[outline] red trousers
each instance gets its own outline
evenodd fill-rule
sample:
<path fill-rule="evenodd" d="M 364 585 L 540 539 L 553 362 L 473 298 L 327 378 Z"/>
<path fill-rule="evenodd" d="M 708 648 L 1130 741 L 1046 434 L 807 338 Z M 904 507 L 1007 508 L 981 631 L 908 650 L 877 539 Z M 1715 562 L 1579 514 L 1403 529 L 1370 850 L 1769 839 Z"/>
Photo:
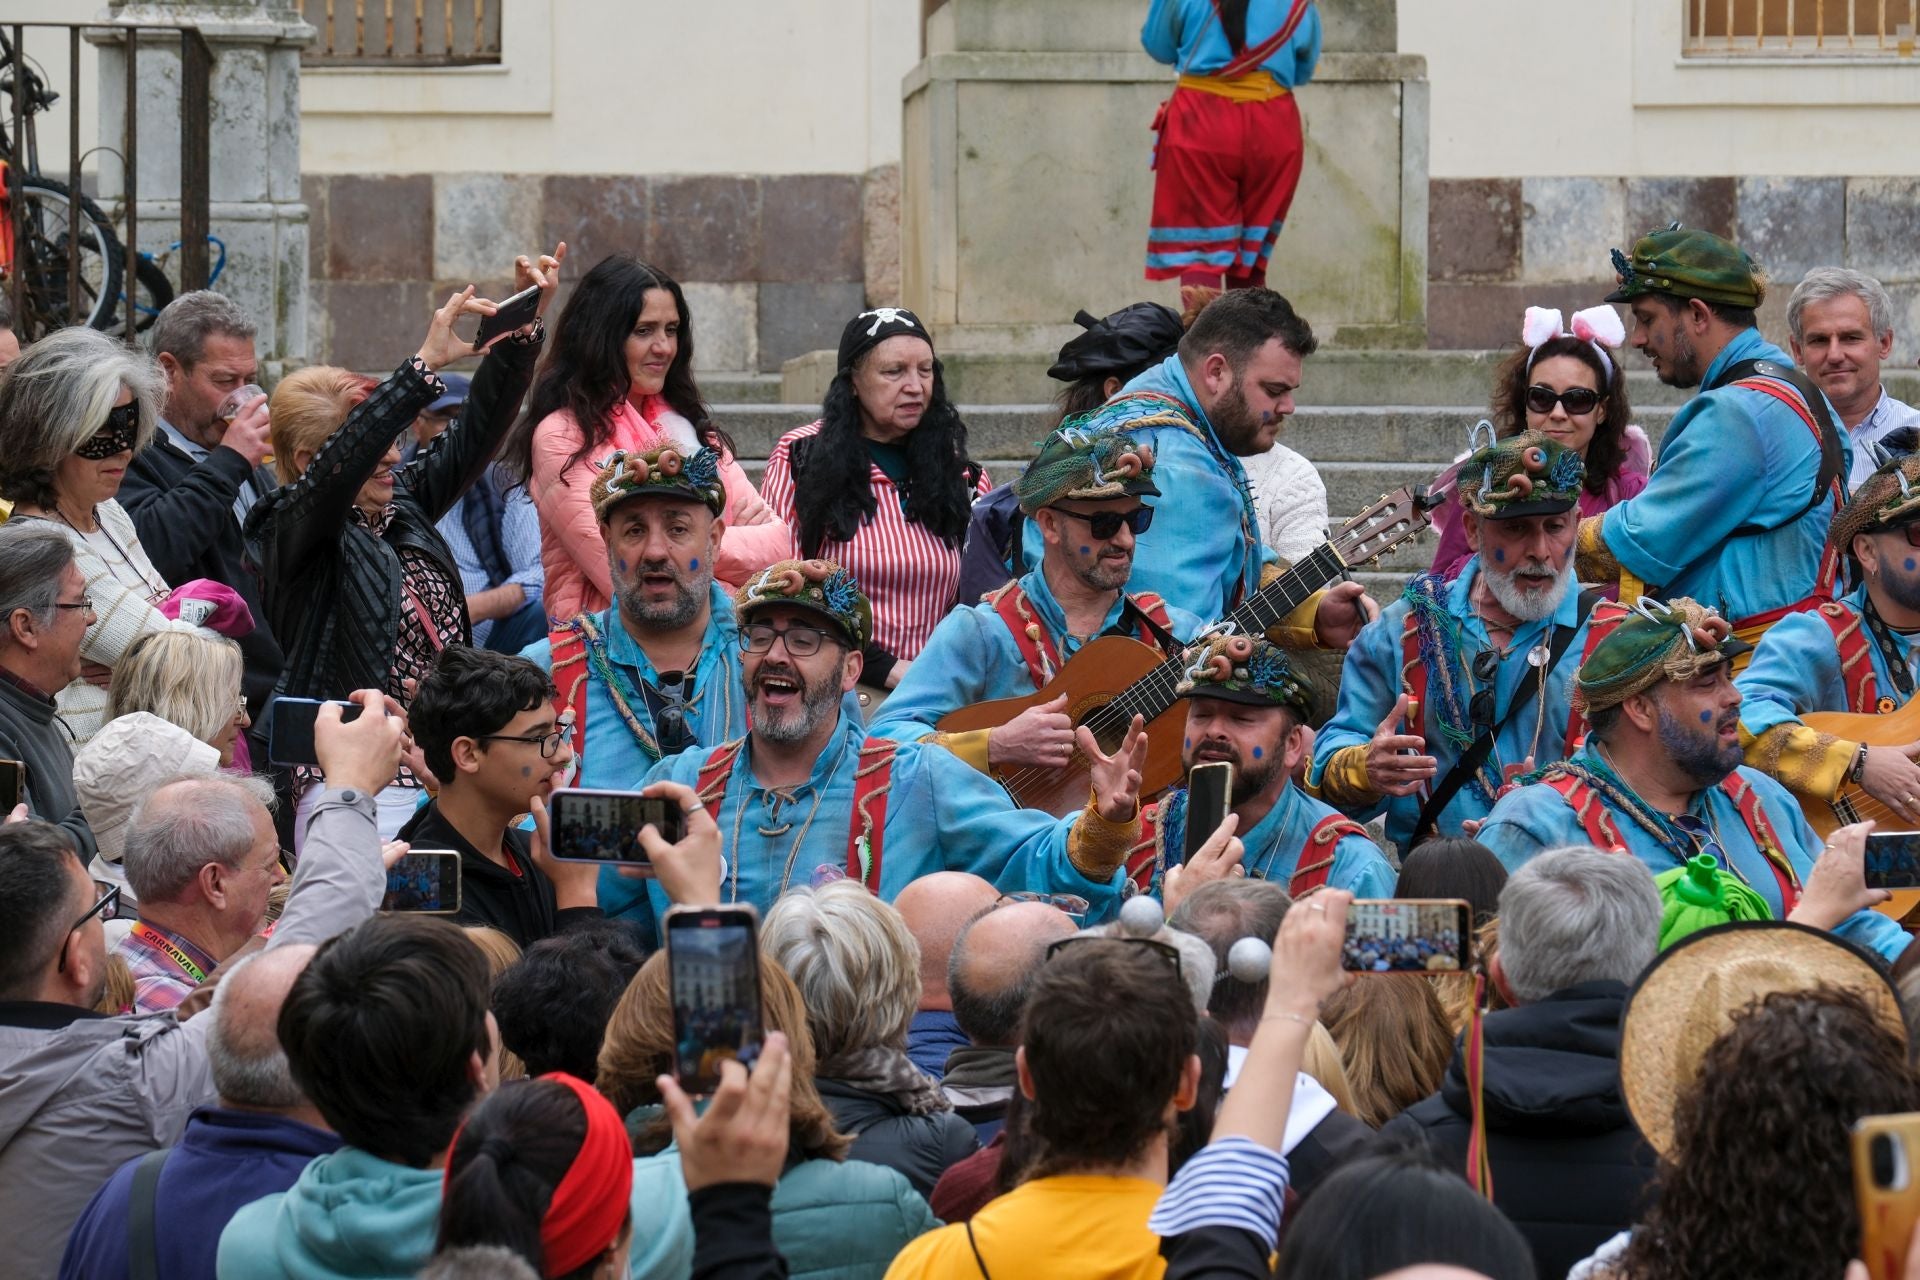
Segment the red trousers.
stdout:
<path fill-rule="evenodd" d="M 1147 280 L 1182 278 L 1192 283 L 1228 276 L 1264 279 L 1265 268 L 1297 188 L 1302 171 L 1303 145 L 1299 109 L 1291 92 L 1265 102 L 1237 102 L 1216 94 L 1180 87 L 1166 105 L 1156 153 L 1156 181 L 1145 272 Z"/>

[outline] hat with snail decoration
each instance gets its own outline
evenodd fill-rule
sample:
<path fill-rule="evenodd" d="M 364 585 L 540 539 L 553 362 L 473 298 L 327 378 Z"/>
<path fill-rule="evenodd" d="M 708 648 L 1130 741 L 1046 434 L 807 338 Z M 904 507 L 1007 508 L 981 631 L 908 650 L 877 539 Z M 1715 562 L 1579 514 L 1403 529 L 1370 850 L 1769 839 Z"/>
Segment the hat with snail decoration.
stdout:
<path fill-rule="evenodd" d="M 1526 432 L 1503 439 L 1492 439 L 1492 425 L 1483 421 L 1470 434 L 1470 444 L 1476 451 L 1460 466 L 1458 488 L 1463 507 L 1484 519 L 1503 519 L 1563 513 L 1577 506 L 1585 477 L 1581 455 L 1540 432 Z"/>
<path fill-rule="evenodd" d="M 1684 681 L 1703 675 L 1753 647 L 1734 636 L 1730 623 L 1709 608 L 1683 596 L 1663 602 L 1641 597 L 1622 621 L 1594 647 L 1579 669 L 1572 698 L 1573 706 L 1585 714 L 1615 706 L 1665 680 Z"/>
<path fill-rule="evenodd" d="M 1161 494 L 1151 478 L 1155 459 L 1151 448 L 1119 430 L 1088 430 L 1071 420 L 1047 436 L 1034 459 L 1012 485 L 1022 512 L 1028 516 L 1061 500 L 1101 501 L 1132 497 L 1152 497 Z"/>
<path fill-rule="evenodd" d="M 706 505 L 716 516 L 723 513 L 727 496 L 720 475 L 720 454 L 709 446 L 690 451 L 674 443 L 645 451 L 617 451 L 605 460 L 591 487 L 589 496 L 598 518 L 604 521 L 615 506 L 632 498 L 647 497 L 686 498 Z"/>
<path fill-rule="evenodd" d="M 1312 719 L 1311 691 L 1295 671 L 1287 652 L 1264 638 L 1237 634 L 1225 634 L 1203 639 L 1185 652 L 1186 667 L 1176 685 L 1176 696 L 1184 698 L 1212 698 L 1250 705 L 1286 707 L 1304 721 Z"/>
<path fill-rule="evenodd" d="M 789 606 L 812 612 L 832 623 L 844 635 L 854 649 L 864 648 L 872 636 L 872 606 L 851 573 L 830 560 L 817 559 L 780 561 L 750 577 L 735 596 L 736 613 L 743 625 L 762 609 L 777 606 Z"/>

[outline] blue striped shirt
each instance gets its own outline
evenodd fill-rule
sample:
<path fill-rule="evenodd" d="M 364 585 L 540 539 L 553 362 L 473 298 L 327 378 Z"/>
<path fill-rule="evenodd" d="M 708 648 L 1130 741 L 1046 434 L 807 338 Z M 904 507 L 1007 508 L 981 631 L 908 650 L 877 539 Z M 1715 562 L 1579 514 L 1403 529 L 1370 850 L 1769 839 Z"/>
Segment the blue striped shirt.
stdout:
<path fill-rule="evenodd" d="M 1277 1236 L 1290 1169 L 1284 1156 L 1244 1136 L 1228 1136 L 1211 1142 L 1187 1161 L 1166 1189 L 1147 1223 L 1150 1230 L 1163 1238 L 1183 1234 L 1205 1227 L 1222 1226 L 1248 1231 L 1260 1239 L 1270 1253 L 1277 1247 Z"/>
<path fill-rule="evenodd" d="M 500 530 L 501 551 L 514 572 L 504 581 L 521 585 L 524 595 L 523 605 L 542 599 L 544 578 L 538 513 L 524 486 L 516 486 L 506 495 Z M 464 503 L 473 499 L 470 495 L 462 497 L 435 525 L 452 552 L 466 596 L 504 584 L 492 582 L 469 537 L 463 521 Z M 473 645 L 484 646 L 494 624 L 493 619 L 473 623 Z M 492 483 L 491 471 L 479 483 Z"/>

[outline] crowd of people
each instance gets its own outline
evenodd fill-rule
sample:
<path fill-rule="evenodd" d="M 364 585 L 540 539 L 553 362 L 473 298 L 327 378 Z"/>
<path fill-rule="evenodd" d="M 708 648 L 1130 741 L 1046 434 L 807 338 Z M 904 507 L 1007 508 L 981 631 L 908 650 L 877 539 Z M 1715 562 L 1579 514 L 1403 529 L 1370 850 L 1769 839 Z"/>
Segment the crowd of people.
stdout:
<path fill-rule="evenodd" d="M 1920 763 L 1882 724 L 1914 697 L 1920 603 L 1920 420 L 1879 378 L 1894 338 L 1887 290 L 1855 270 L 1816 267 L 1789 298 L 1790 353 L 1759 334 L 1765 271 L 1728 239 L 1675 225 L 1611 253 L 1618 288 L 1574 314 L 1529 308 L 1459 458 L 1396 511 L 1435 530 L 1431 568 L 1383 602 L 1345 576 L 1313 465 L 1277 440 L 1313 381 L 1314 329 L 1263 277 L 1299 165 L 1298 140 L 1220 249 L 1206 209 L 1157 201 L 1148 273 L 1182 282 L 1184 313 L 1147 301 L 1095 318 L 1060 352 L 1058 418 L 1019 475 L 994 478 L 973 458 L 928 327 L 900 305 L 848 318 L 818 419 L 781 435 L 757 486 L 699 391 L 688 294 L 663 268 L 614 253 L 573 278 L 565 244 L 513 262 L 536 318 L 475 345 L 496 302 L 459 289 L 387 377 L 308 366 L 261 390 L 251 317 L 205 290 L 173 301 L 141 350 L 84 328 L 39 338 L 0 371 L 0 752 L 22 798 L 0 829 L 0 1208 L 13 1236 L 0 1274 L 72 1277 L 1414 1277 L 1838 1277 L 1863 1250 L 1847 1130 L 1866 1116 L 1920 1110 L 1920 960 L 1900 900 L 1866 883 L 1870 833 L 1920 825 Z M 1186 67 L 1160 145 L 1177 172 L 1237 100 L 1299 133 L 1287 88 L 1312 76 L 1319 18 L 1263 36 L 1188 31 L 1156 0 L 1148 44 Z M 680 830 L 589 820 L 550 830 L 548 798 L 569 786 L 639 794 L 681 811 Z M 670 911 L 751 907 L 758 934 L 741 955 L 674 950 Z M 1665 384 L 1695 389 L 1658 443 L 1631 420 L 1628 338 Z M 440 881 L 387 870 L 412 848 L 453 851 L 459 905 L 396 910 Z M 276 711 L 318 700 L 311 759 L 289 758 Z M 1224 819 L 1192 777 L 1226 765 Z"/>

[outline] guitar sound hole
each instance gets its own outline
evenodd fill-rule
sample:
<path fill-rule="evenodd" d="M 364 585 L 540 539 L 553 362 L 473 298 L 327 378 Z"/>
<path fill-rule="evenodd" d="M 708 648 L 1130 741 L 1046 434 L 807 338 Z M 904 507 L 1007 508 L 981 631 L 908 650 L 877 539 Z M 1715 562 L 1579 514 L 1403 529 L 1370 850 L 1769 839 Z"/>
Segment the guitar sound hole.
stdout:
<path fill-rule="evenodd" d="M 1119 748 L 1125 736 L 1126 722 L 1115 715 L 1100 715 L 1100 710 L 1113 700 L 1111 696 L 1093 696 L 1073 706 L 1072 717 L 1076 726 L 1085 725 L 1091 728 L 1103 753 L 1111 755 Z"/>

